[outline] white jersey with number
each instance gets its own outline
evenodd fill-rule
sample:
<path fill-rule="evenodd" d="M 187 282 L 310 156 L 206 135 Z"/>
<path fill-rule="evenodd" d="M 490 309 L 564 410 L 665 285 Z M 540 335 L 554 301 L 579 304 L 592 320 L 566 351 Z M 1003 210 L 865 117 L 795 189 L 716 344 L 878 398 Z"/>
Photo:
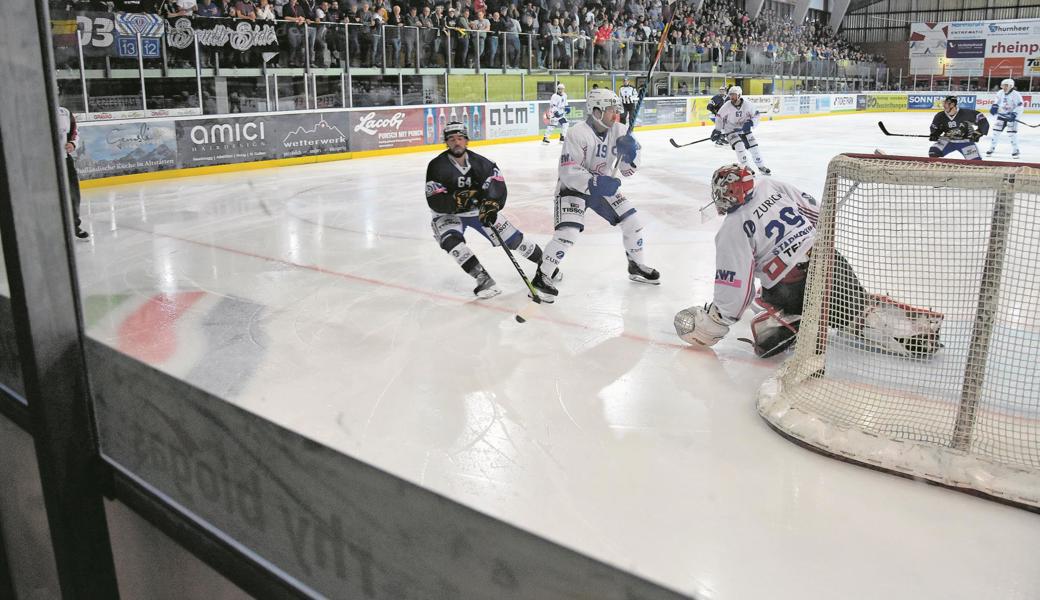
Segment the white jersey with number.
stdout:
<path fill-rule="evenodd" d="M 627 134 L 627 126 L 617 123 L 603 135 L 598 135 L 587 122 L 580 122 L 573 126 L 566 138 L 560 159 L 558 191 L 571 190 L 588 195 L 589 178 L 594 174 L 610 176 L 617 156 L 616 143 L 618 138 Z M 620 171 L 624 177 L 632 176 L 641 161 L 637 153 L 635 164 L 621 162 Z"/>
<path fill-rule="evenodd" d="M 635 104 L 637 99 L 637 93 L 634 87 L 630 85 L 625 85 L 618 89 L 619 98 L 623 104 Z"/>
<path fill-rule="evenodd" d="M 758 278 L 764 288 L 773 288 L 797 265 L 806 262 L 815 237 L 818 207 L 814 198 L 791 185 L 767 177 L 758 177 L 751 195 L 744 204 L 726 215 L 722 225 L 716 236 L 716 270 L 714 292 L 714 303 L 723 317 L 737 321 L 755 297 L 754 278 Z"/>
<path fill-rule="evenodd" d="M 1016 119 L 1021 117 L 1024 110 L 1024 102 L 1020 93 L 1013 88 L 1008 94 L 1002 90 L 998 91 L 994 103 L 997 106 L 998 114 L 1009 114 L 1014 113 Z"/>
<path fill-rule="evenodd" d="M 556 93 L 551 96 L 549 107 L 549 113 L 553 119 L 558 119 L 562 117 L 566 114 L 566 109 L 568 105 L 568 99 L 566 93 Z"/>
<path fill-rule="evenodd" d="M 727 100 L 719 110 L 716 117 L 715 124 L 715 129 L 727 134 L 742 130 L 745 123 L 750 121 L 753 126 L 757 126 L 759 119 L 756 108 L 752 104 L 741 98 L 738 105 L 734 105 L 732 101 Z"/>

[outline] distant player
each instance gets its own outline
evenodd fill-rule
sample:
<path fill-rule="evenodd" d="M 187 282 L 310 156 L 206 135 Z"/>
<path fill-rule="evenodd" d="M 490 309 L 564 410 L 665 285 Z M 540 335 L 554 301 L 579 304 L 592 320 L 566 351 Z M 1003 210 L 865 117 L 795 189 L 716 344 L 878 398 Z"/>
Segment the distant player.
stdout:
<path fill-rule="evenodd" d="M 716 121 L 718 112 L 726 101 L 727 99 L 727 87 L 723 84 L 719 89 L 719 93 L 712 97 L 708 103 L 706 108 L 711 114 L 710 118 L 713 123 Z M 725 146 L 726 144 L 724 137 L 716 136 L 714 143 L 719 146 Z"/>
<path fill-rule="evenodd" d="M 695 306 L 680 310 L 673 324 L 680 338 L 694 345 L 711 346 L 720 341 L 753 303 L 761 311 L 752 319 L 751 327 L 756 355 L 767 357 L 782 351 L 793 342 L 801 320 L 809 258 L 815 240 L 818 209 L 815 199 L 791 185 L 771 179 L 756 179 L 754 173 L 745 167 L 733 164 L 719 168 L 713 175 L 711 189 L 717 212 L 726 216 L 716 236 L 716 269 L 713 301 L 703 307 Z M 888 352 L 905 356 L 924 357 L 937 350 L 942 315 L 895 302 L 886 297 L 867 294 L 844 257 L 835 252 L 833 271 L 830 275 L 829 323 L 863 339 Z M 755 299 L 755 277 L 762 284 L 761 296 Z"/>
<path fill-rule="evenodd" d="M 543 138 L 543 144 L 549 144 L 549 138 L 552 134 L 555 126 L 559 126 L 561 130 L 560 138 L 560 142 L 563 143 L 567 134 L 569 125 L 566 115 L 571 112 L 564 84 L 561 83 L 557 85 L 556 92 L 551 97 L 548 111 L 549 121 L 546 131 Z"/>
<path fill-rule="evenodd" d="M 757 110 L 742 98 L 742 89 L 738 86 L 732 86 L 729 90 L 728 101 L 724 103 L 717 114 L 715 126 L 711 139 L 717 142 L 723 139 L 735 150 L 739 162 L 743 167 L 748 167 L 748 151 L 753 158 L 756 166 L 761 173 L 768 175 L 772 172 L 765 165 L 752 130 L 758 123 L 759 118 Z"/>
<path fill-rule="evenodd" d="M 538 265 L 542 259 L 542 250 L 536 243 L 527 241 L 522 233 L 498 212 L 505 206 L 507 194 L 506 184 L 496 164 L 485 157 L 468 150 L 468 130 L 462 122 L 452 121 L 444 127 L 443 136 L 447 149 L 429 162 L 426 178 L 426 198 L 433 215 L 431 224 L 434 236 L 441 248 L 451 256 L 477 283 L 473 293 L 480 298 L 490 298 L 500 293 L 499 288 L 466 244 L 464 234 L 469 227 L 475 229 L 495 247 L 498 243 L 489 230 L 493 227 L 511 250 Z"/>
<path fill-rule="evenodd" d="M 627 124 L 633 115 L 638 98 L 638 91 L 631 85 L 630 80 L 626 78 L 624 81 L 623 86 L 619 88 L 618 93 L 624 112 L 621 118 L 622 123 Z"/>
<path fill-rule="evenodd" d="M 929 157 L 943 157 L 958 150 L 966 160 L 982 160 L 976 142 L 989 132 L 989 124 L 984 115 L 972 109 L 958 108 L 958 97 L 949 95 L 943 102 L 943 110 L 936 114 L 930 126 L 929 139 L 934 143 L 929 149 Z"/>
<path fill-rule="evenodd" d="M 621 180 L 612 176 L 615 163 L 620 157 L 620 174 L 626 177 L 633 175 L 639 163 L 639 145 L 618 120 L 621 108 L 618 96 L 608 89 L 592 89 L 589 94 L 586 105 L 587 119 L 575 125 L 564 146 L 560 160 L 557 194 L 555 201 L 555 232 L 545 251 L 541 265 L 532 282 L 545 302 L 553 302 L 559 293 L 546 275 L 556 270 L 583 230 L 586 212 L 590 209 L 614 226 L 620 225 L 630 280 L 656 285 L 660 283 L 660 273 L 646 265 L 643 258 L 644 244 L 641 221 L 635 207 L 619 191 Z"/>
<path fill-rule="evenodd" d="M 1018 121 L 1024 110 L 1024 102 L 1020 93 L 1014 89 L 1015 83 L 1013 79 L 1006 79 L 1001 82 L 1001 89 L 997 94 L 994 103 L 990 108 L 990 114 L 996 116 L 996 122 L 993 127 L 990 147 L 986 152 L 986 156 L 991 156 L 995 151 L 1001 132 L 1007 130 L 1012 148 L 1012 158 L 1019 158 L 1020 154 L 1017 135 L 1018 131 Z"/>

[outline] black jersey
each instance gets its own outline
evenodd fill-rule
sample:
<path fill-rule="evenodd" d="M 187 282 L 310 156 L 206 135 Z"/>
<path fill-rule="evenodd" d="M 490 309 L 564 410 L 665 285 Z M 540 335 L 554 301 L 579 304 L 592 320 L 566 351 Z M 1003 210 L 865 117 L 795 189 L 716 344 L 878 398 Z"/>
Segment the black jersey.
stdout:
<path fill-rule="evenodd" d="M 941 135 L 952 133 L 949 137 L 956 138 L 966 138 L 962 124 L 969 124 L 968 134 L 977 128 L 982 135 L 986 135 L 989 130 L 989 123 L 984 115 L 973 109 L 959 108 L 953 119 L 942 110 L 934 116 L 930 129 L 931 136 L 936 139 Z"/>
<path fill-rule="evenodd" d="M 707 105 L 707 109 L 713 114 L 717 114 L 725 102 L 727 98 L 725 94 L 720 93 L 713 96 Z"/>
<path fill-rule="evenodd" d="M 468 168 L 463 169 L 457 166 L 448 151 L 444 151 L 428 163 L 426 179 L 426 196 L 429 207 L 436 212 L 444 214 L 464 213 L 476 210 L 484 200 L 495 200 L 500 210 L 506 203 L 506 187 L 502 176 L 496 164 L 485 157 L 467 150 Z"/>

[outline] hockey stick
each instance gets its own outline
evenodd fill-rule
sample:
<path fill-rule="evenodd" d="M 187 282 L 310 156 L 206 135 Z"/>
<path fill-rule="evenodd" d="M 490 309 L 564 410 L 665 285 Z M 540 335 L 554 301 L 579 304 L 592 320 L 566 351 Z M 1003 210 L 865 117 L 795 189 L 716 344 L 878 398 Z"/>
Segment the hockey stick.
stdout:
<path fill-rule="evenodd" d="M 1020 120 L 1016 119 L 1016 122 L 1024 125 L 1031 128 L 1035 128 L 1040 127 L 1040 124 L 1033 125 Z"/>
<path fill-rule="evenodd" d="M 539 305 L 542 301 L 510 250 L 501 237 L 497 229 L 493 225 L 486 228 L 491 230 L 494 236 L 507 255 L 529 291 L 531 300 Z M 518 323 L 523 323 L 527 320 L 518 313 L 515 317 Z"/>
<path fill-rule="evenodd" d="M 638 100 L 632 114 L 629 119 L 626 135 L 631 135 L 633 131 L 640 112 L 643 105 L 647 90 L 651 83 L 652 77 L 660 62 L 675 15 L 675 0 L 669 0 L 663 9 L 663 15 L 666 21 L 659 40 L 654 59 L 650 65 L 645 80 L 640 88 Z M 616 178 L 622 157 L 618 156 L 614 164 L 611 176 Z M 667 14 L 670 9 L 671 14 Z"/>
<path fill-rule="evenodd" d="M 927 135 L 911 134 L 898 134 L 889 132 L 886 128 L 883 122 L 879 121 L 878 125 L 882 132 L 887 136 L 903 137 L 926 138 L 931 137 Z"/>
<path fill-rule="evenodd" d="M 677 143 L 674 139 L 670 138 L 669 141 L 674 148 L 680 148 L 707 141 L 712 139 L 709 137 L 682 144 Z"/>

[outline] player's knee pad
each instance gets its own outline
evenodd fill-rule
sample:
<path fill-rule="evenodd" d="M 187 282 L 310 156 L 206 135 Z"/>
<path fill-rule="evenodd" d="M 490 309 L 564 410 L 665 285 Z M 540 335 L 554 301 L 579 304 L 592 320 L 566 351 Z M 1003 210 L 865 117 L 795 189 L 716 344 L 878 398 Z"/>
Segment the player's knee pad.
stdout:
<path fill-rule="evenodd" d="M 944 314 L 898 302 L 882 295 L 872 295 L 863 311 L 862 320 L 861 336 L 886 351 L 902 356 L 917 358 L 928 358 L 942 347 L 939 337 Z"/>
<path fill-rule="evenodd" d="M 778 309 L 759 299 L 755 302 L 764 310 L 754 317 L 751 322 L 754 351 L 760 358 L 768 358 L 786 349 L 795 341 L 802 315 L 787 314 L 782 310 Z"/>
<path fill-rule="evenodd" d="M 464 244 L 465 240 L 461 233 L 454 231 L 450 231 L 442 235 L 440 241 L 440 247 L 445 251 L 450 253 L 452 249 L 461 244 Z"/>
<path fill-rule="evenodd" d="M 524 258 L 531 258 L 532 254 L 538 249 L 538 244 L 528 240 L 523 234 L 518 231 L 515 235 L 506 240 L 506 246 Z"/>

